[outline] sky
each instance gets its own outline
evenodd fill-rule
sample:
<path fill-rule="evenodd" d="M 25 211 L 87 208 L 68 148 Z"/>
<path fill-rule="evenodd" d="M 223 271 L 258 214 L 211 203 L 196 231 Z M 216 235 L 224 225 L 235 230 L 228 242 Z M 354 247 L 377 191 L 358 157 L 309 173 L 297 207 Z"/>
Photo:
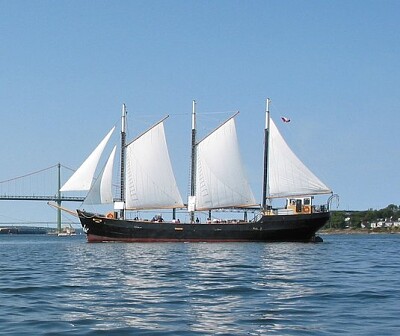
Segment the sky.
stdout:
<path fill-rule="evenodd" d="M 190 148 L 190 117 L 193 99 L 197 101 L 199 136 L 205 135 L 235 111 L 241 111 L 236 119 L 243 160 L 255 197 L 261 202 L 262 161 L 265 108 L 265 98 L 271 98 L 270 115 L 278 122 L 281 116 L 291 117 L 290 124 L 277 124 L 292 149 L 313 172 L 339 196 L 339 210 L 381 209 L 390 204 L 399 205 L 400 157 L 398 148 L 400 117 L 400 2 L 396 0 L 354 0 L 318 1 L 314 0 L 212 1 L 171 0 L 167 1 L 88 1 L 38 1 L 0 0 L 0 95 L 1 145 L 0 181 L 30 173 L 58 163 L 76 169 L 112 127 L 119 124 L 122 102 L 128 106 L 128 136 L 133 137 L 167 114 L 166 130 L 177 181 L 184 199 L 187 195 Z M 55 211 L 44 202 L 0 201 L 0 222 L 27 220 L 36 221 L 55 220 Z M 77 205 L 63 203 L 69 208 Z"/>

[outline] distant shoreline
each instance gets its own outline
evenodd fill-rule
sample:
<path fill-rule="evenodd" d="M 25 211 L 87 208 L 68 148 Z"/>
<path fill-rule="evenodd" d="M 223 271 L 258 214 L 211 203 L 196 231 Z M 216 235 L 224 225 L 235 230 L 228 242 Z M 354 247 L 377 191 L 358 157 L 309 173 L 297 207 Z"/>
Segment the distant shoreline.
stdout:
<path fill-rule="evenodd" d="M 317 234 L 395 234 L 400 233 L 400 230 L 397 228 L 393 229 L 387 228 L 384 228 L 380 229 L 323 229 L 318 231 Z"/>

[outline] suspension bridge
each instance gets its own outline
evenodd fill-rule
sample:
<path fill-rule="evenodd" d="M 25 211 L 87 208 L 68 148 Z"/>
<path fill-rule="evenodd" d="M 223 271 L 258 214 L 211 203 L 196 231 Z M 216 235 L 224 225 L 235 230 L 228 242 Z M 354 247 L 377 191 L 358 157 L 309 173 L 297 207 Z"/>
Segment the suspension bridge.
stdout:
<path fill-rule="evenodd" d="M 16 177 L 0 181 L 0 200 L 7 201 L 53 201 L 58 205 L 57 212 L 57 230 L 61 232 L 61 208 L 62 202 L 83 202 L 84 197 L 76 196 L 65 196 L 59 191 L 61 187 L 61 181 L 62 169 L 70 171 L 68 175 L 74 170 L 58 163 L 58 164 L 33 172 Z"/>

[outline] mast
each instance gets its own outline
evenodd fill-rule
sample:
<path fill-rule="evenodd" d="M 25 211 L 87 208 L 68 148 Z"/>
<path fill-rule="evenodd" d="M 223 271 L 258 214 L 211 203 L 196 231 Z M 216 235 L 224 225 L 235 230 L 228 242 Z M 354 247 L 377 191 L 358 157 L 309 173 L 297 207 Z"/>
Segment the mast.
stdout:
<path fill-rule="evenodd" d="M 268 97 L 266 101 L 265 122 L 264 143 L 264 159 L 263 190 L 262 209 L 265 213 L 266 209 L 267 190 L 268 188 L 268 155 L 269 149 L 268 151 L 269 141 L 269 129 L 270 125 L 269 108 L 269 104 L 270 100 Z"/>
<path fill-rule="evenodd" d="M 61 230 L 61 190 L 60 192 L 61 186 L 61 165 L 59 162 L 57 166 L 58 168 L 58 191 L 57 206 L 58 204 L 57 213 L 57 230 L 60 234 Z"/>
<path fill-rule="evenodd" d="M 196 102 L 194 99 L 192 102 L 192 131 L 191 152 L 191 179 L 190 184 L 191 182 L 190 191 L 190 195 L 192 199 L 195 197 L 195 188 L 196 178 L 195 174 L 196 170 Z M 190 219 L 191 223 L 194 223 L 194 211 L 190 211 Z"/>
<path fill-rule="evenodd" d="M 121 155 L 120 170 L 121 168 L 120 176 L 121 180 L 120 181 L 120 198 L 122 203 L 123 201 L 123 209 L 120 210 L 120 216 L 123 220 L 125 217 L 125 212 L 124 214 L 125 204 L 125 161 L 126 139 L 126 117 L 127 113 L 126 106 L 124 103 L 122 106 L 121 127 Z"/>

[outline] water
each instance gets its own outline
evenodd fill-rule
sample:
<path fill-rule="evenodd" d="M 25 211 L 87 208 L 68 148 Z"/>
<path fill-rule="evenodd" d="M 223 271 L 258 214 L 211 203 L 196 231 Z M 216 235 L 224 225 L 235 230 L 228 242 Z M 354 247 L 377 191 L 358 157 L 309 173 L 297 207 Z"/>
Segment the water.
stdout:
<path fill-rule="evenodd" d="M 338 335 L 398 335 L 400 328 L 399 234 L 386 235 L 325 235 L 323 244 L 281 243 L 167 243 L 129 244 L 119 243 L 87 244 L 84 236 L 68 237 L 36 236 L 0 236 L 0 335 Z"/>

